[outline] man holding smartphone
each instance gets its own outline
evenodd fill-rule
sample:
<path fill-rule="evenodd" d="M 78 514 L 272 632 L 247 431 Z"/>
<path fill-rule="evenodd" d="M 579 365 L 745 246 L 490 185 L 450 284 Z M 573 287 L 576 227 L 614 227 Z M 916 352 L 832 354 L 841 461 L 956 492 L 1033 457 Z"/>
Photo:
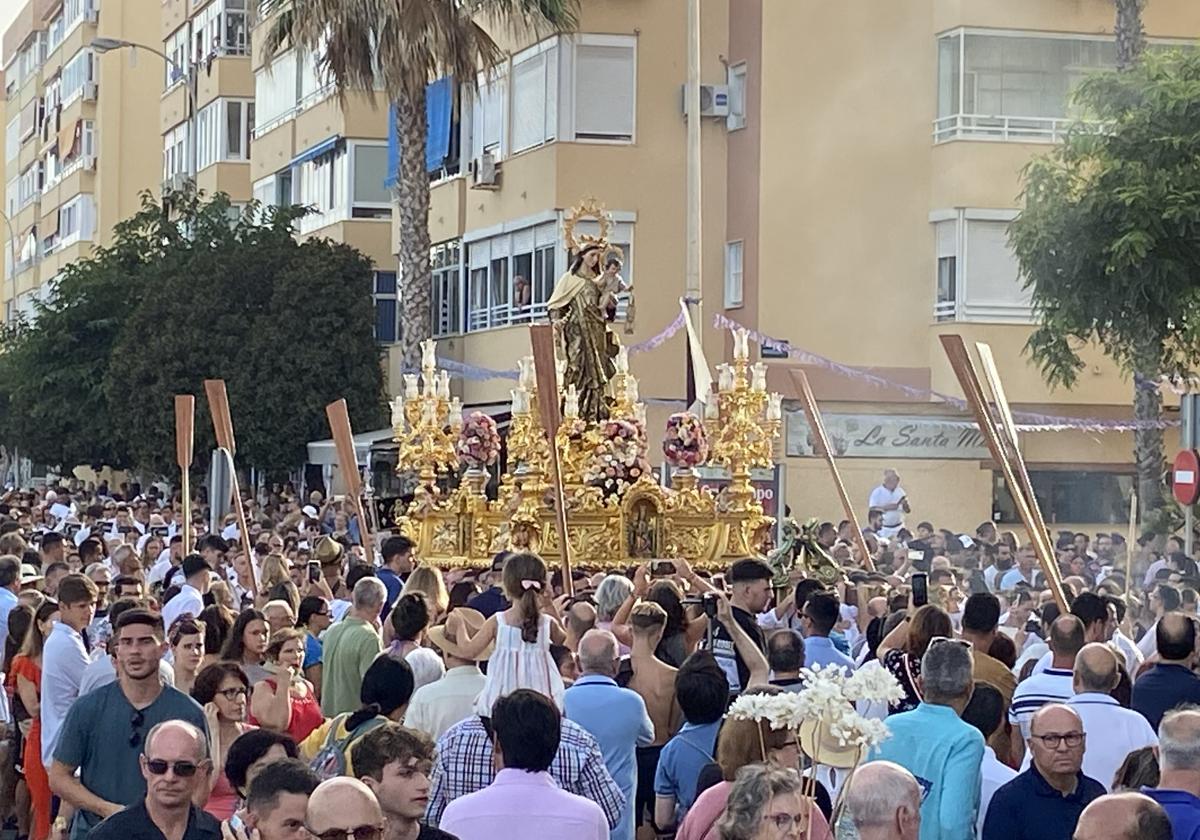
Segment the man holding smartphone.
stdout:
<path fill-rule="evenodd" d="M 889 468 L 884 471 L 882 484 L 872 490 L 868 502 L 868 507 L 882 512 L 882 525 L 878 532 L 882 536 L 892 539 L 904 526 L 904 515 L 911 512 L 906 492 L 900 485 L 900 477 L 896 471 Z"/>

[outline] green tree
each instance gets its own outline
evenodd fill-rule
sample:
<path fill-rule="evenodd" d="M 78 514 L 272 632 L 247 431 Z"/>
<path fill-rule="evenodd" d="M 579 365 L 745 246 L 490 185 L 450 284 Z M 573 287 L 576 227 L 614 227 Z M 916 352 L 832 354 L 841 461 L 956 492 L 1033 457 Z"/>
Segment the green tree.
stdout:
<path fill-rule="evenodd" d="M 12 333 L 0 365 L 0 392 L 9 401 L 0 416 L 8 433 L 25 454 L 53 464 L 91 463 L 171 475 L 174 471 L 173 396 L 180 393 L 197 394 L 196 447 L 199 462 L 214 444 L 209 413 L 204 406 L 203 379 L 222 378 L 227 382 L 241 464 L 281 472 L 305 462 L 304 443 L 329 435 L 323 405 L 344 395 L 359 429 L 378 428 L 384 421 L 383 371 L 373 336 L 372 274 L 368 259 L 353 248 L 319 239 L 298 243 L 292 229 L 303 208 L 234 211 L 226 195 L 205 198 L 191 190 L 166 195 L 167 214 L 145 194 L 142 211 L 118 229 L 115 245 L 73 265 L 35 321 Z"/>
<path fill-rule="evenodd" d="M 1024 173 L 1024 209 L 1009 231 L 1039 322 L 1026 347 L 1051 385 L 1073 386 L 1083 365 L 1078 350 L 1093 342 L 1134 379 L 1134 417 L 1143 424 L 1134 439 L 1142 518 L 1161 508 L 1162 431 L 1152 425 L 1161 420 L 1160 375 L 1189 373 L 1200 361 L 1200 169 L 1200 132 L 1200 52 L 1148 53 L 1125 71 L 1094 76 L 1082 82 L 1074 97 L 1095 124 L 1073 128 L 1066 141 L 1049 155 L 1033 160 Z"/>
<path fill-rule="evenodd" d="M 264 42 L 269 58 L 292 45 L 317 55 L 343 98 L 350 89 L 374 93 L 378 83 L 395 109 L 400 148 L 398 180 L 401 345 L 404 364 L 415 368 L 420 364 L 419 342 L 432 336 L 429 216 L 429 179 L 425 163 L 427 124 L 425 92 L 427 83 L 446 74 L 461 80 L 473 80 L 480 68 L 493 67 L 505 54 L 484 26 L 506 27 L 516 34 L 533 31 L 574 29 L 577 21 L 578 0 L 406 0 L 402 3 L 373 0 L 263 0 L 259 10 L 264 17 L 273 17 Z"/>

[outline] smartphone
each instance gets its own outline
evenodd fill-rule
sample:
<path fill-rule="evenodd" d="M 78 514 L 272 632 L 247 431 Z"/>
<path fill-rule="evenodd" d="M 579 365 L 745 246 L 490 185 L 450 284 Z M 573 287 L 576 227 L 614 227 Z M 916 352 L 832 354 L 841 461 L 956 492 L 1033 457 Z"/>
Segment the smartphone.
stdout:
<path fill-rule="evenodd" d="M 318 582 L 322 576 L 320 564 L 315 561 L 308 562 L 308 579 L 310 583 Z"/>
<path fill-rule="evenodd" d="M 909 561 L 916 561 L 923 560 L 925 555 L 924 551 L 920 550 L 916 550 L 910 549 L 907 555 Z"/>
<path fill-rule="evenodd" d="M 129 534 L 134 532 L 137 530 L 132 526 L 120 526 L 118 529 L 119 533 L 124 534 Z"/>
<path fill-rule="evenodd" d="M 927 574 L 923 573 L 914 573 L 911 578 L 912 596 L 912 602 L 914 607 L 920 607 L 928 604 L 928 591 Z"/>
<path fill-rule="evenodd" d="M 169 527 L 165 526 L 153 526 L 150 530 L 152 536 L 162 537 L 166 537 L 169 532 Z"/>
<path fill-rule="evenodd" d="M 650 564 L 651 577 L 668 577 L 676 574 L 676 569 L 675 565 L 671 560 L 652 560 Z"/>

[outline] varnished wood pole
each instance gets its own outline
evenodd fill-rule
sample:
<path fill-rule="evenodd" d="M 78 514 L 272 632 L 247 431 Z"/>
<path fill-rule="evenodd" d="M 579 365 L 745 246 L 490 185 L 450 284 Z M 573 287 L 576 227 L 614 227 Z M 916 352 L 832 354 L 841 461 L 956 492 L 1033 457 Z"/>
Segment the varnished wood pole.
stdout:
<path fill-rule="evenodd" d="M 574 588 L 565 507 L 565 498 L 556 439 L 557 430 L 561 420 L 554 344 L 553 327 L 548 324 L 530 326 L 531 339 L 537 384 L 537 401 L 540 420 L 546 436 L 549 455 L 550 480 L 555 502 L 555 523 L 560 545 L 564 593 L 574 596 Z"/>
<path fill-rule="evenodd" d="M 353 500 L 354 506 L 359 518 L 361 535 L 364 549 L 367 553 L 367 562 L 373 564 L 375 559 L 375 548 L 365 513 L 363 502 L 363 486 L 361 474 L 358 466 L 346 401 L 344 398 L 326 405 L 326 412 L 338 457 L 339 465 L 345 477 L 348 493 Z"/>
<path fill-rule="evenodd" d="M 206 395 L 208 400 L 218 446 L 227 450 L 230 457 L 232 495 L 239 528 L 240 541 L 250 572 L 250 590 L 252 598 L 257 598 L 258 590 L 257 574 L 249 540 L 248 527 L 234 460 L 236 449 L 225 380 L 205 380 L 204 384 Z"/>
<path fill-rule="evenodd" d="M 174 401 L 177 463 L 181 470 L 182 542 L 183 556 L 192 551 L 192 515 L 190 484 L 190 468 L 194 455 L 194 415 L 195 397 L 189 394 L 175 396 Z"/>

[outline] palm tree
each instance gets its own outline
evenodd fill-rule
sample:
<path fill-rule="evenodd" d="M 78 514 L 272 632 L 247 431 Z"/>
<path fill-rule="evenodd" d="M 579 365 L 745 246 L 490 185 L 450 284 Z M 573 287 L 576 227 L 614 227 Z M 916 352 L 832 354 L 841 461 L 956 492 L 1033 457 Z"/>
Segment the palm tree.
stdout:
<path fill-rule="evenodd" d="M 425 92 L 427 83 L 446 74 L 470 83 L 481 69 L 496 65 L 506 55 L 484 26 L 510 29 L 515 35 L 575 29 L 578 18 L 578 0 L 262 0 L 259 14 L 270 20 L 264 44 L 267 60 L 292 46 L 318 55 L 319 66 L 329 74 L 342 100 L 350 90 L 373 92 L 378 81 L 395 110 L 400 150 L 398 182 L 401 342 L 403 365 L 415 369 L 420 363 L 419 342 L 431 336 L 431 273 L 428 222 L 430 194 L 425 155 L 427 125 Z"/>
<path fill-rule="evenodd" d="M 1144 29 L 1141 16 L 1146 0 L 1114 0 L 1116 8 L 1116 20 L 1114 30 L 1117 48 L 1117 69 L 1123 71 L 1135 64 L 1144 50 L 1146 43 Z"/>

